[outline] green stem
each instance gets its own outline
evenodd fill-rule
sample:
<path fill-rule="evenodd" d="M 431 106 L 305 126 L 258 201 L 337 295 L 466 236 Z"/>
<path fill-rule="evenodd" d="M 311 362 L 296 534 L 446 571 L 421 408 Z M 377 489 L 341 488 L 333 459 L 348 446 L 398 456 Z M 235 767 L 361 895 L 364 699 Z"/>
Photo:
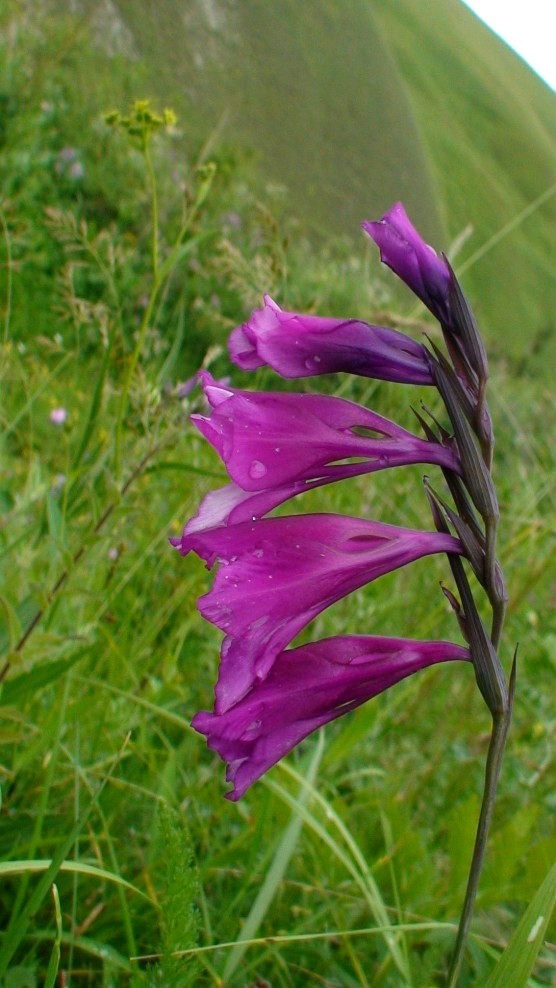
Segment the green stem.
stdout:
<path fill-rule="evenodd" d="M 153 285 L 158 286 L 158 240 L 159 232 L 158 199 L 156 177 L 154 170 L 147 137 L 144 144 L 144 157 L 147 169 L 151 200 L 151 221 L 152 229 L 151 254 L 153 277 Z"/>
<path fill-rule="evenodd" d="M 148 301 L 140 327 L 135 348 L 129 362 L 120 399 L 115 432 L 114 455 L 114 470 L 117 477 L 119 475 L 120 467 L 121 440 L 124 414 L 126 410 L 133 377 L 141 354 L 157 296 L 160 289 L 158 254 L 159 223 L 156 179 L 148 144 L 148 138 L 145 138 L 143 150 L 147 170 L 151 202 L 151 224 L 152 228 L 151 241 L 152 285 Z"/>
<path fill-rule="evenodd" d="M 515 684 L 515 673 L 516 663 L 514 658 L 510 680 L 509 696 L 507 707 L 502 713 L 494 716 L 485 772 L 485 779 L 482 802 L 468 882 L 461 914 L 456 942 L 446 988 L 456 988 L 472 919 L 479 882 L 485 856 L 494 803 L 511 717 Z"/>

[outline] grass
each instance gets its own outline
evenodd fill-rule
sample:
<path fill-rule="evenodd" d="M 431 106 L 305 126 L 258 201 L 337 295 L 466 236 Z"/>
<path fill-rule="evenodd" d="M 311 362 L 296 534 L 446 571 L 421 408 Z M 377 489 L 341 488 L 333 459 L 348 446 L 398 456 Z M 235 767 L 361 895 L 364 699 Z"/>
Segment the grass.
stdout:
<path fill-rule="evenodd" d="M 200 564 L 171 552 L 167 540 L 196 509 L 202 493 L 219 483 L 223 470 L 188 421 L 199 396 L 180 397 L 179 386 L 204 359 L 218 375 L 231 372 L 222 348 L 228 331 L 269 288 L 292 307 L 383 317 L 392 304 L 383 282 L 368 274 L 369 261 L 339 242 L 319 252 L 296 240 L 245 192 L 243 165 L 215 154 L 216 173 L 209 190 L 206 171 L 190 161 L 175 184 L 172 133 L 151 143 L 160 201 L 158 253 L 163 282 L 153 294 L 151 215 L 143 159 L 125 138 L 98 123 L 78 146 L 86 169 L 83 184 L 55 180 L 61 135 L 43 120 L 39 91 L 8 131 L 3 186 L 1 405 L 0 642 L 5 663 L 0 702 L 0 929 L 0 982 L 11 988 L 24 985 L 274 985 L 417 986 L 442 984 L 454 938 L 476 821 L 489 724 L 469 669 L 436 668 L 401 685 L 310 739 L 235 806 L 224 800 L 224 772 L 189 725 L 194 710 L 210 705 L 220 636 L 201 622 L 194 603 L 212 579 Z M 462 988 L 484 984 L 553 862 L 551 762 L 554 728 L 549 699 L 555 651 L 553 520 L 556 464 L 550 433 L 552 398 L 549 388 L 495 359 L 491 401 L 497 432 L 496 476 L 503 514 L 501 553 L 510 588 L 510 609 L 503 656 L 507 666 L 519 641 L 519 687 L 514 722 Z M 438 587 L 448 570 L 440 558 L 391 575 L 332 607 L 314 623 L 317 637 L 343 630 L 441 638 L 457 634 Z M 307 497 L 307 504 L 412 525 L 430 525 L 419 470 L 409 469 L 330 487 Z M 371 382 L 329 379 L 323 386 L 376 408 L 410 426 L 418 393 Z M 40 173 L 30 161 L 29 182 L 15 188 L 9 165 L 33 139 L 45 154 L 49 214 L 40 209 Z M 554 954 L 544 949 L 529 985 L 549 985 L 554 975 Z M 235 376 L 244 386 L 271 386 L 269 375 Z M 68 413 L 65 425 L 53 425 L 49 412 L 63 405 Z M 152 299 L 152 315 L 141 342 L 141 318 Z M 45 81 L 50 93 L 62 85 L 63 73 Z M 239 226 L 227 214 L 239 205 Z M 14 61 L 14 92 L 22 82 Z"/>

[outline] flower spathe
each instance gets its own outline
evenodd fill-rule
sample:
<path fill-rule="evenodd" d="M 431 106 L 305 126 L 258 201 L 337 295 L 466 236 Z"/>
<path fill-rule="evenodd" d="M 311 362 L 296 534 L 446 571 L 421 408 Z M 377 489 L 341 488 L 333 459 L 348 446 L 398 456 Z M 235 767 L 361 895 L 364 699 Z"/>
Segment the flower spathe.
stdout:
<path fill-rule="evenodd" d="M 330 514 L 311 514 L 265 519 L 191 533 L 171 541 L 183 555 L 193 550 L 211 567 L 217 560 L 220 564 L 211 591 L 199 599 L 198 606 L 202 616 L 225 632 L 216 692 L 216 713 L 223 713 L 239 701 L 257 681 L 266 677 L 277 656 L 311 620 L 336 601 L 385 574 L 427 555 L 438 553 L 462 553 L 460 541 L 444 533 L 418 531 L 353 517 Z"/>
<path fill-rule="evenodd" d="M 409 220 L 402 203 L 398 202 L 378 221 L 364 221 L 361 226 L 379 247 L 381 260 L 395 272 L 443 324 L 450 324 L 450 310 L 449 301 L 451 278 L 450 270 L 444 258 L 438 256 L 435 250 L 425 242 Z"/>
<path fill-rule="evenodd" d="M 428 385 L 433 384 L 427 353 L 422 345 L 399 331 L 366 323 L 355 319 L 340 319 L 294 313 L 283 310 L 266 294 L 263 308 L 254 311 L 248 321 L 235 329 L 228 340 L 231 360 L 244 370 L 252 370 L 267 365 L 286 378 L 306 377 L 338 372 L 347 372 L 367 377 L 401 383 Z"/>
<path fill-rule="evenodd" d="M 259 778 L 310 733 L 358 706 L 416 672 L 437 663 L 470 658 L 468 649 L 452 643 L 354 635 L 326 639 L 281 652 L 264 680 L 257 680 L 246 695 L 223 713 L 199 712 L 193 720 L 192 726 L 207 737 L 207 744 L 228 764 L 227 779 L 234 787 L 226 798 L 236 801 Z"/>

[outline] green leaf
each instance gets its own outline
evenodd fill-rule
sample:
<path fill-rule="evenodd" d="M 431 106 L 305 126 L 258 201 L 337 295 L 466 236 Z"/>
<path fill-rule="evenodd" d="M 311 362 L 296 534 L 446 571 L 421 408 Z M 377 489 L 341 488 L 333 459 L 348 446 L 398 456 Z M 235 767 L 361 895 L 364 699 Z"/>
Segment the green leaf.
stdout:
<path fill-rule="evenodd" d="M 72 873 L 95 878 L 117 884 L 131 891 L 145 899 L 151 901 L 147 895 L 138 888 L 118 875 L 103 868 L 85 862 L 66 860 L 57 866 L 57 870 L 61 873 Z M 0 862 L 0 877 L 32 873 L 43 873 L 49 870 L 52 864 L 52 859 L 40 859 L 36 860 L 19 860 L 4 862 Z"/>
<path fill-rule="evenodd" d="M 89 652 L 88 647 L 66 658 L 37 664 L 32 670 L 4 682 L 0 698 L 0 706 L 17 705 L 27 698 L 37 695 L 38 691 L 44 688 L 62 676 Z"/>
<path fill-rule="evenodd" d="M 543 944 L 546 930 L 556 903 L 556 863 L 551 869 L 529 905 L 509 943 L 483 988 L 525 988 L 539 952 Z"/>
<path fill-rule="evenodd" d="M 223 975 L 225 983 L 231 980 L 247 949 L 247 941 L 255 936 L 260 927 L 285 875 L 286 870 L 297 847 L 303 824 L 303 819 L 294 806 L 292 815 L 275 852 L 272 862 L 248 915 L 238 935 L 238 941 L 229 956 Z M 307 777 L 310 787 L 314 785 L 324 750 L 324 735 L 321 731 L 307 773 Z M 298 797 L 300 805 L 304 805 L 308 802 L 311 789 L 302 787 Z"/>

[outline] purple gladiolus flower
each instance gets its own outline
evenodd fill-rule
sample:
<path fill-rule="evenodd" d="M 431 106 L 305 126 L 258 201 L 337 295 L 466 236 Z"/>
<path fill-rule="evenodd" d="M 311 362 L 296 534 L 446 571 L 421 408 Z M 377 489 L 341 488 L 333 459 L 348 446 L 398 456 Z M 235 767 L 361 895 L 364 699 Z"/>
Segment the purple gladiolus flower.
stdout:
<path fill-rule="evenodd" d="M 379 247 L 381 260 L 394 271 L 444 325 L 449 325 L 451 320 L 449 298 L 451 276 L 449 268 L 445 260 L 437 255 L 434 249 L 423 240 L 410 221 L 402 204 L 398 202 L 378 221 L 361 223 L 363 228 Z"/>
<path fill-rule="evenodd" d="M 460 472 L 459 456 L 453 448 L 421 439 L 387 419 L 350 401 L 338 398 L 313 394 L 258 393 L 237 390 L 214 381 L 209 373 L 203 371 L 199 374 L 208 403 L 213 407 L 211 416 L 192 415 L 192 420 L 222 458 L 234 483 L 207 495 L 196 516 L 186 526 L 186 533 L 227 523 L 251 520 L 264 514 L 295 495 L 330 482 L 391 467 L 416 463 L 429 463 Z"/>
<path fill-rule="evenodd" d="M 341 319 L 299 314 L 284 311 L 266 294 L 263 308 L 254 311 L 248 321 L 234 330 L 228 340 L 231 359 L 244 370 L 252 370 L 267 364 L 285 378 L 314 376 L 341 371 L 368 377 L 401 383 L 429 385 L 433 383 L 426 350 L 422 345 L 396 330 L 373 325 L 354 319 Z"/>
<path fill-rule="evenodd" d="M 203 617 L 225 632 L 216 695 L 216 714 L 222 714 L 244 697 L 257 681 L 266 677 L 277 656 L 310 621 L 334 602 L 385 574 L 429 554 L 463 552 L 460 541 L 445 533 L 417 531 L 357 518 L 328 514 L 314 514 L 301 516 L 272 518 L 186 534 L 172 542 L 184 556 L 192 549 L 211 567 L 217 559 L 220 564 L 212 590 L 200 599 L 198 605 Z"/>
<path fill-rule="evenodd" d="M 436 663 L 455 660 L 470 660 L 469 649 L 447 642 L 359 636 L 329 638 L 279 653 L 266 678 L 254 684 L 250 692 L 223 713 L 199 712 L 193 720 L 192 726 L 207 737 L 207 743 L 228 765 L 227 780 L 235 786 L 226 798 L 236 801 L 260 777 L 313 731 L 348 712 L 412 674 Z"/>

